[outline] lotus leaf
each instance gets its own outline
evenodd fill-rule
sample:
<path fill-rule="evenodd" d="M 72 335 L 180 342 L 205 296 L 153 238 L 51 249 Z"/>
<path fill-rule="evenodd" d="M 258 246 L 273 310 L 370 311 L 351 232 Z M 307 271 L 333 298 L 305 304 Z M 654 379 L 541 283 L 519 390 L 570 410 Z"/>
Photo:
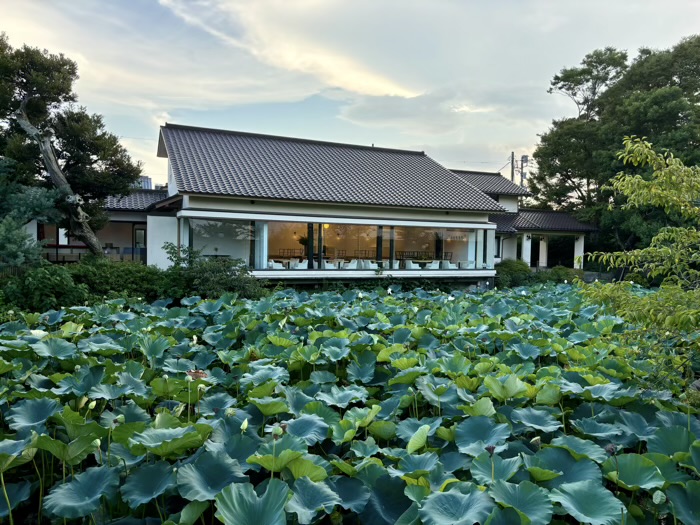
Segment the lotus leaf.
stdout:
<path fill-rule="evenodd" d="M 286 505 L 286 510 L 297 515 L 300 524 L 305 525 L 312 523 L 317 514 L 321 512 L 328 514 L 332 512 L 335 506 L 341 503 L 341 498 L 323 482 L 315 482 L 306 477 L 301 477 L 295 481 L 292 491 L 293 495 Z"/>
<path fill-rule="evenodd" d="M 258 497 L 252 484 L 246 483 L 234 483 L 224 488 L 216 497 L 216 517 L 226 525 L 286 525 L 286 520 L 284 509 L 289 491 L 287 484 L 277 479 L 271 479 L 267 485 L 264 492 Z"/>
<path fill-rule="evenodd" d="M 487 446 L 491 446 L 495 447 L 494 451 L 499 452 L 506 449 L 505 441 L 510 437 L 510 430 L 507 424 L 496 424 L 491 418 L 484 416 L 478 416 L 469 418 L 457 425 L 455 433 L 455 440 L 460 452 L 476 457 L 485 451 Z"/>
<path fill-rule="evenodd" d="M 446 492 L 437 492 L 432 494 L 425 499 L 419 511 L 419 515 L 424 525 L 473 525 L 477 523 L 484 523 L 494 507 L 493 500 L 485 493 L 478 490 L 474 490 L 463 492 L 454 488 Z"/>
<path fill-rule="evenodd" d="M 627 490 L 635 490 L 642 488 L 649 490 L 656 488 L 660 488 L 664 486 L 665 480 L 663 476 L 652 460 L 637 454 L 622 454 L 609 458 L 602 466 L 604 476 Z"/>
<path fill-rule="evenodd" d="M 688 481 L 684 487 L 676 485 L 671 486 L 667 491 L 668 498 L 673 505 L 672 507 L 674 515 L 681 519 L 686 524 L 695 524 L 700 523 L 700 505 L 697 504 L 700 502 L 700 481 Z"/>
<path fill-rule="evenodd" d="M 175 485 L 175 473 L 172 466 L 168 462 L 162 461 L 140 467 L 131 471 L 121 490 L 122 497 L 129 505 L 133 510 L 141 505 L 149 502 L 160 495 L 167 490 Z"/>
<path fill-rule="evenodd" d="M 552 516 L 553 508 L 547 491 L 528 481 L 524 481 L 518 484 L 508 483 L 502 480 L 498 480 L 491 487 L 489 491 L 490 496 L 497 502 L 507 508 L 513 508 L 525 522 L 534 525 L 545 525 L 549 524 Z"/>
<path fill-rule="evenodd" d="M 177 472 L 177 482 L 178 490 L 182 497 L 191 501 L 202 501 L 213 500 L 222 489 L 231 483 L 244 481 L 248 479 L 244 473 L 239 463 L 224 453 L 218 453 L 204 452 L 193 462 L 180 467 Z"/>
<path fill-rule="evenodd" d="M 6 484 L 5 489 L 7 494 L 7 501 L 5 497 L 0 497 L 0 518 L 3 518 L 9 515 L 10 511 L 16 508 L 16 506 L 30 498 L 31 492 L 31 484 L 27 481 L 23 481 L 19 483 Z M 7 502 L 8 499 L 10 503 L 10 508 L 8 508 Z"/>
<path fill-rule="evenodd" d="M 28 399 L 22 400 L 15 404 L 9 411 L 7 418 L 10 428 L 16 431 L 20 436 L 24 436 L 33 431 L 40 433 L 44 431 L 47 419 L 59 411 L 60 405 L 56 400 L 47 398 L 40 398 L 36 399 Z"/>
<path fill-rule="evenodd" d="M 51 514 L 58 517 L 72 519 L 83 517 L 94 512 L 99 508 L 102 496 L 111 497 L 117 490 L 119 483 L 119 475 L 117 469 L 101 466 L 86 469 L 83 473 L 77 475 L 72 481 L 56 486 L 44 500 L 44 507 Z"/>
<path fill-rule="evenodd" d="M 572 516 L 579 521 L 593 525 L 616 525 L 620 523 L 627 512 L 623 503 L 616 498 L 597 481 L 591 480 L 565 484 L 551 491 L 550 498 L 553 502 L 558 503 Z"/>

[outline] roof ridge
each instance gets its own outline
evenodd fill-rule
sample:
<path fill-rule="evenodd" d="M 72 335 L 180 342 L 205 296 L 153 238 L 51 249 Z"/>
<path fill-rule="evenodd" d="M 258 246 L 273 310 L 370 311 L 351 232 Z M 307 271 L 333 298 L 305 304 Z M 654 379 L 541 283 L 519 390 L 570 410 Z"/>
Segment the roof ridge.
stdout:
<path fill-rule="evenodd" d="M 496 172 L 490 172 L 477 170 L 463 169 L 456 169 L 448 168 L 449 170 L 450 171 L 458 173 L 466 173 L 483 175 L 500 176 L 506 178 L 500 171 Z"/>
<path fill-rule="evenodd" d="M 279 140 L 336 147 L 343 147 L 347 148 L 364 149 L 372 151 L 379 151 L 410 154 L 422 156 L 426 156 L 425 151 L 410 150 L 394 148 L 371 146 L 313 139 L 249 132 L 185 125 L 166 122 L 160 129 L 178 129 L 213 133 L 231 135 Z"/>

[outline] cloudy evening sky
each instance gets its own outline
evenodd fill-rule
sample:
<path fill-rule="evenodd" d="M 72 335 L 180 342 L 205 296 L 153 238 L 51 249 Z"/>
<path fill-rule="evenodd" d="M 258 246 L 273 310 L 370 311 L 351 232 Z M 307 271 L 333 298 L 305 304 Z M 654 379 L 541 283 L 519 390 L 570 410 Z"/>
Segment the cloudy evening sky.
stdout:
<path fill-rule="evenodd" d="M 572 115 L 575 107 L 562 96 L 546 94 L 551 77 L 563 67 L 576 66 L 587 52 L 610 45 L 634 53 L 639 47 L 668 48 L 684 37 L 700 31 L 700 2 L 692 0 L 591 0 L 584 2 L 556 0 L 139 0 L 0 0 L 0 28 L 15 46 L 26 44 L 64 53 L 79 64 L 80 79 L 76 87 L 80 102 L 93 112 L 104 114 L 109 131 L 116 133 L 135 158 L 145 162 L 144 172 L 158 182 L 165 182 L 165 163 L 155 155 L 159 125 L 167 122 L 380 146 L 423 150 L 447 167 L 496 171 L 505 165 L 510 152 L 530 154 L 552 119 Z"/>

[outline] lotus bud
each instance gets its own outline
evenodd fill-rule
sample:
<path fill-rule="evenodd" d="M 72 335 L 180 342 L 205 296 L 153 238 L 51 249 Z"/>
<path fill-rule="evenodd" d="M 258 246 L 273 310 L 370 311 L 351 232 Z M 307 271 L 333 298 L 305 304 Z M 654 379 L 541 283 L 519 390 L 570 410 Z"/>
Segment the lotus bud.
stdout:
<path fill-rule="evenodd" d="M 76 372 L 77 372 L 81 369 L 81 365 L 75 365 L 74 370 Z"/>
<path fill-rule="evenodd" d="M 192 344 L 195 345 L 197 344 L 198 339 L 196 335 L 194 335 L 192 339 Z"/>
<path fill-rule="evenodd" d="M 617 447 L 614 444 L 610 443 L 605 447 L 605 451 L 611 456 L 613 456 L 615 455 L 617 451 Z"/>
<path fill-rule="evenodd" d="M 227 408 L 225 412 L 225 414 L 227 417 L 231 417 L 235 415 L 236 413 L 236 412 L 235 408 Z"/>
<path fill-rule="evenodd" d="M 123 414 L 119 414 L 114 420 L 114 424 L 123 424 L 125 421 L 125 417 Z"/>
<path fill-rule="evenodd" d="M 364 296 L 362 292 L 359 292 L 358 294 L 358 298 L 362 299 Z"/>
<path fill-rule="evenodd" d="M 272 429 L 272 435 L 277 437 L 282 436 L 284 432 L 282 428 L 279 426 L 274 426 Z"/>
<path fill-rule="evenodd" d="M 186 381 L 190 382 L 194 381 L 194 378 L 188 375 L 187 375 L 185 379 L 186 379 Z"/>
<path fill-rule="evenodd" d="M 200 391 L 201 392 L 206 390 L 207 389 L 206 385 L 202 384 L 199 384 L 198 387 L 198 391 Z"/>
<path fill-rule="evenodd" d="M 92 446 L 99 448 L 101 445 L 101 441 L 99 438 L 92 440 Z"/>
<path fill-rule="evenodd" d="M 10 310 L 6 313 L 10 316 L 12 316 L 16 313 L 12 310 Z"/>
<path fill-rule="evenodd" d="M 485 449 L 489 454 L 491 457 L 495 451 L 495 449 L 496 447 L 492 445 L 489 445 L 485 447 Z"/>
<path fill-rule="evenodd" d="M 529 442 L 537 448 L 539 448 L 541 444 L 541 437 L 539 436 L 537 436 Z"/>
<path fill-rule="evenodd" d="M 387 294 L 390 295 L 392 295 L 392 291 L 391 288 L 388 288 L 387 290 Z"/>
<path fill-rule="evenodd" d="M 96 405 L 96 401 L 94 400 L 88 404 L 88 409 L 91 410 L 95 409 Z"/>
<path fill-rule="evenodd" d="M 163 379 L 167 381 L 169 378 L 170 377 L 166 374 L 165 373 L 162 377 Z"/>
<path fill-rule="evenodd" d="M 447 300 L 450 301 L 454 301 L 455 299 L 455 297 L 451 295 L 449 296 L 448 296 Z"/>
<path fill-rule="evenodd" d="M 566 278 L 564 281 L 564 284 L 568 284 L 568 280 Z"/>
<path fill-rule="evenodd" d="M 248 418 L 247 418 L 242 422 L 241 427 L 241 431 L 242 433 L 246 431 L 249 425 Z"/>

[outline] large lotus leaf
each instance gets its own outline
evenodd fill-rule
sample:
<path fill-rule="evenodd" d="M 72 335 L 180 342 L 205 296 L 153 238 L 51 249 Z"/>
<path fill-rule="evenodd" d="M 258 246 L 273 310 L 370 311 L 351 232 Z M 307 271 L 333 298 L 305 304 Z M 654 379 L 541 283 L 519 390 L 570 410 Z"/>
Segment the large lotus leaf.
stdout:
<path fill-rule="evenodd" d="M 426 476 L 438 466 L 438 455 L 433 452 L 429 452 L 418 455 L 407 455 L 399 461 L 397 468 L 390 468 L 389 471 L 390 475 L 395 476 L 399 476 L 410 475 L 410 477 L 415 478 L 422 476 Z"/>
<path fill-rule="evenodd" d="M 515 525 L 522 524 L 524 521 L 516 510 L 512 508 L 506 508 L 496 507 L 486 520 L 485 525 Z"/>
<path fill-rule="evenodd" d="M 136 433 L 129 439 L 129 443 L 132 447 L 136 446 L 137 454 L 140 449 L 139 445 L 150 452 L 159 456 L 167 457 L 180 455 L 189 449 L 198 447 L 202 445 L 205 438 L 199 433 L 195 427 L 170 428 L 149 428 L 140 433 Z"/>
<path fill-rule="evenodd" d="M 299 523 L 303 525 L 307 525 L 313 522 L 318 513 L 331 514 L 335 506 L 341 503 L 340 497 L 334 492 L 323 482 L 315 482 L 306 477 L 303 477 L 296 480 L 293 487 L 293 495 L 286 505 L 287 512 L 293 513 L 297 514 Z"/>
<path fill-rule="evenodd" d="M 10 428 L 17 431 L 18 435 L 24 436 L 33 431 L 41 433 L 46 429 L 45 424 L 48 418 L 58 412 L 60 408 L 59 402 L 53 399 L 45 398 L 39 398 L 37 399 L 25 399 L 18 402 L 10 409 L 7 418 Z"/>
<path fill-rule="evenodd" d="M 429 433 L 431 429 L 430 425 L 422 425 L 413 435 L 408 441 L 406 449 L 409 454 L 412 454 L 422 448 L 426 445 L 427 438 Z"/>
<path fill-rule="evenodd" d="M 224 488 L 216 497 L 216 517 L 226 525 L 286 525 L 286 518 L 284 510 L 289 491 L 287 484 L 277 479 L 271 479 L 267 485 L 264 493 L 259 497 L 250 483 L 234 483 Z"/>
<path fill-rule="evenodd" d="M 477 523 L 483 523 L 494 508 L 493 500 L 487 494 L 476 489 L 464 493 L 460 490 L 453 489 L 446 492 L 435 492 L 423 500 L 419 513 L 423 525 L 473 525 Z"/>
<path fill-rule="evenodd" d="M 312 401 L 305 405 L 302 411 L 305 414 L 314 414 L 320 417 L 329 425 L 337 424 L 340 420 L 340 414 L 336 411 L 323 403 L 319 401 Z"/>
<path fill-rule="evenodd" d="M 667 483 L 673 484 L 675 483 L 684 484 L 692 478 L 686 473 L 678 470 L 678 463 L 676 462 L 670 457 L 663 454 L 655 453 L 647 453 L 643 456 L 652 461 L 657 467 Z"/>
<path fill-rule="evenodd" d="M 111 497 L 116 491 L 119 484 L 119 474 L 117 469 L 102 466 L 90 468 L 75 476 L 72 481 L 55 486 L 44 501 L 44 507 L 51 514 L 59 517 L 72 519 L 82 517 L 92 513 L 99 508 L 102 496 Z"/>
<path fill-rule="evenodd" d="M 284 398 L 267 397 L 257 398 L 251 398 L 249 400 L 251 404 L 255 405 L 262 414 L 267 417 L 282 413 L 288 413 L 290 410 Z"/>
<path fill-rule="evenodd" d="M 551 488 L 558 487 L 564 484 L 588 480 L 594 480 L 602 484 L 602 474 L 599 468 L 593 461 L 586 459 L 576 460 L 566 449 L 550 447 L 541 449 L 534 457 L 536 463 L 532 465 L 555 472 L 561 472 L 562 474 L 548 481 L 542 481 L 542 485 L 546 488 Z M 528 462 L 529 458 L 526 456 L 524 461 Z"/>
<path fill-rule="evenodd" d="M 202 398 L 199 403 L 199 410 L 202 416 L 208 416 L 223 415 L 226 409 L 235 405 L 236 399 L 224 392 L 219 392 Z"/>
<path fill-rule="evenodd" d="M 82 368 L 73 375 L 68 376 L 60 380 L 57 387 L 52 389 L 53 393 L 61 395 L 72 393 L 79 396 L 86 395 L 89 390 L 102 382 L 105 372 L 105 368 L 100 366 L 94 366 L 87 368 Z"/>
<path fill-rule="evenodd" d="M 598 463 L 603 463 L 609 457 L 605 450 L 592 441 L 569 435 L 566 435 L 555 438 L 550 442 L 550 446 L 562 448 L 566 449 L 577 460 L 585 458 L 590 459 Z"/>
<path fill-rule="evenodd" d="M 522 518 L 526 518 L 523 521 L 532 525 L 545 525 L 549 524 L 552 516 L 553 507 L 548 495 L 547 491 L 528 481 L 524 481 L 518 484 L 510 483 L 500 480 L 494 483 L 488 492 L 494 500 L 505 507 L 515 509 Z"/>
<path fill-rule="evenodd" d="M 321 349 L 324 354 L 330 358 L 333 362 L 341 360 L 348 356 L 350 351 L 349 340 L 345 338 L 329 338 L 321 344 Z"/>
<path fill-rule="evenodd" d="M 126 388 L 126 394 L 133 394 L 137 396 L 146 397 L 149 390 L 145 383 L 139 378 L 135 377 L 131 374 L 126 372 L 117 374 L 118 384 Z"/>
<path fill-rule="evenodd" d="M 145 465 L 134 470 L 130 471 L 124 484 L 121 488 L 122 497 L 133 510 L 140 505 L 147 503 L 175 485 L 175 473 L 172 466 L 167 462 L 163 461 L 159 461 L 153 464 Z"/>
<path fill-rule="evenodd" d="M 394 525 L 399 518 L 412 503 L 404 494 L 405 482 L 399 478 L 393 478 L 387 475 L 379 475 L 371 479 L 370 488 L 370 497 L 364 509 L 360 515 L 360 522 L 364 525 Z"/>
<path fill-rule="evenodd" d="M 487 446 L 494 446 L 497 453 L 507 448 L 504 444 L 510 435 L 510 430 L 507 424 L 496 424 L 491 418 L 484 416 L 477 416 L 468 418 L 457 426 L 455 433 L 455 442 L 460 452 L 474 456 L 478 456 L 484 452 Z"/>
<path fill-rule="evenodd" d="M 302 456 L 303 452 L 286 449 L 282 449 L 274 454 L 255 455 L 248 458 L 246 463 L 259 465 L 271 472 L 281 472 L 292 461 Z"/>
<path fill-rule="evenodd" d="M 366 485 L 358 479 L 342 476 L 336 476 L 326 481 L 330 488 L 339 496 L 340 500 L 339 505 L 344 508 L 353 512 L 358 513 L 362 512 L 370 496 L 370 492 Z"/>
<path fill-rule="evenodd" d="M 47 338 L 37 343 L 30 345 L 38 356 L 50 358 L 54 357 L 60 360 L 70 359 L 77 354 L 77 347 L 75 344 L 63 339 L 55 338 Z"/>
<path fill-rule="evenodd" d="M 330 464 L 320 457 L 312 454 L 307 454 L 292 460 L 287 463 L 286 467 L 292 474 L 295 480 L 303 477 L 307 477 L 313 481 L 322 481 L 327 478 L 330 468 Z"/>
<path fill-rule="evenodd" d="M 442 418 L 438 417 L 429 417 L 420 419 L 410 418 L 405 419 L 398 423 L 396 429 L 396 433 L 398 437 L 407 442 L 409 441 L 422 426 L 427 425 L 430 427 L 428 434 L 428 436 L 433 435 L 440 426 L 442 422 Z"/>
<path fill-rule="evenodd" d="M 525 425 L 526 427 L 544 432 L 554 432 L 562 426 L 561 422 L 557 421 L 550 413 L 545 410 L 532 408 L 525 408 L 521 409 L 516 409 L 512 411 L 511 418 L 513 422 L 519 422 Z"/>
<path fill-rule="evenodd" d="M 6 439 L 0 440 L 0 472 L 4 472 L 8 469 L 31 460 L 33 456 L 32 449 L 28 448 L 32 442 L 32 438 L 28 437 L 23 440 L 16 440 Z M 31 456 L 25 457 L 29 455 L 31 452 Z"/>
<path fill-rule="evenodd" d="M 533 359 L 539 357 L 542 350 L 538 347 L 529 343 L 516 343 L 509 346 L 523 359 Z"/>
<path fill-rule="evenodd" d="M 496 454 L 490 455 L 487 451 L 473 459 L 470 469 L 472 476 L 480 485 L 491 485 L 497 481 L 506 481 L 513 477 L 520 468 L 522 464 L 522 459 L 518 456 L 507 459 L 502 458 Z"/>
<path fill-rule="evenodd" d="M 690 448 L 695 439 L 695 435 L 684 427 L 677 426 L 659 428 L 647 441 L 647 450 L 651 453 L 659 453 L 669 456 L 673 456 L 676 461 L 687 459 L 690 455 Z"/>
<path fill-rule="evenodd" d="M 363 458 L 372 456 L 378 453 L 380 449 L 373 437 L 369 436 L 366 441 L 362 441 L 356 440 L 352 442 L 350 449 L 355 455 L 356 457 Z"/>
<path fill-rule="evenodd" d="M 491 375 L 485 377 L 483 384 L 489 391 L 494 398 L 501 402 L 505 402 L 510 399 L 517 397 L 526 392 L 527 388 L 526 384 L 520 380 L 515 374 L 510 374 L 499 378 Z"/>
<path fill-rule="evenodd" d="M 696 524 L 700 523 L 700 481 L 688 481 L 684 487 L 673 485 L 666 491 L 669 499 L 673 505 L 673 511 L 675 516 L 681 519 L 684 524 Z"/>
<path fill-rule="evenodd" d="M 52 438 L 45 434 L 40 436 L 36 440 L 36 445 L 39 449 L 48 451 L 59 460 L 69 465 L 78 465 L 89 455 L 98 450 L 100 443 L 96 436 L 88 435 L 80 436 L 66 444 L 58 439 Z"/>
<path fill-rule="evenodd" d="M 634 435 L 639 439 L 645 440 L 652 436 L 658 427 L 650 425 L 644 417 L 637 413 L 626 411 L 620 411 L 619 414 L 620 422 L 619 422 L 627 433 Z"/>
<path fill-rule="evenodd" d="M 571 422 L 573 426 L 583 434 L 602 439 L 609 439 L 613 440 L 618 436 L 623 433 L 623 430 L 617 425 L 599 422 L 593 418 L 582 418 L 584 419 L 572 420 Z"/>
<path fill-rule="evenodd" d="M 156 359 L 162 357 L 164 353 L 171 345 L 169 340 L 157 334 L 143 334 L 138 341 L 138 347 L 145 357 L 146 357 L 152 362 Z"/>
<path fill-rule="evenodd" d="M 106 384 L 103 383 L 90 389 L 88 396 L 92 399 L 102 399 L 111 400 L 120 398 L 129 392 L 129 388 L 125 386 Z"/>
<path fill-rule="evenodd" d="M 340 388 L 334 384 L 327 393 L 322 391 L 316 394 L 316 399 L 326 402 L 329 405 L 336 406 L 345 409 L 350 403 L 360 401 L 364 402 L 368 396 L 368 391 L 363 387 L 356 385 L 352 385 Z"/>
<path fill-rule="evenodd" d="M 354 356 L 354 360 L 348 365 L 347 369 L 348 379 L 353 382 L 370 383 L 374 378 L 376 362 L 377 361 L 376 354 L 370 351 L 364 351 Z"/>
<path fill-rule="evenodd" d="M 551 491 L 550 498 L 553 502 L 558 503 L 572 516 L 579 521 L 593 525 L 616 525 L 622 522 L 623 515 L 627 514 L 624 504 L 598 482 L 594 480 L 569 483 Z"/>
<path fill-rule="evenodd" d="M 649 459 L 637 454 L 623 454 L 608 459 L 602 466 L 604 476 L 627 490 L 635 490 L 642 488 L 649 490 L 662 487 L 664 486 L 665 480 L 661 473 L 654 463 Z"/>
<path fill-rule="evenodd" d="M 10 503 L 11 509 L 8 509 L 7 502 L 5 497 L 0 497 L 0 518 L 3 518 L 9 515 L 9 510 L 14 509 L 21 503 L 29 499 L 31 492 L 31 484 L 27 481 L 23 481 L 15 484 L 6 484 L 6 490 L 7 498 Z"/>
<path fill-rule="evenodd" d="M 287 426 L 287 430 L 291 435 L 296 436 L 302 439 L 310 446 L 324 440 L 328 435 L 329 426 L 320 416 L 313 414 L 303 414 L 295 419 L 286 421 Z"/>
<path fill-rule="evenodd" d="M 179 492 L 183 498 L 192 501 L 200 501 L 213 500 L 220 491 L 229 484 L 247 480 L 247 476 L 243 472 L 239 463 L 224 453 L 215 454 L 208 452 L 204 452 L 193 462 L 179 468 L 177 474 L 177 483 Z"/>

